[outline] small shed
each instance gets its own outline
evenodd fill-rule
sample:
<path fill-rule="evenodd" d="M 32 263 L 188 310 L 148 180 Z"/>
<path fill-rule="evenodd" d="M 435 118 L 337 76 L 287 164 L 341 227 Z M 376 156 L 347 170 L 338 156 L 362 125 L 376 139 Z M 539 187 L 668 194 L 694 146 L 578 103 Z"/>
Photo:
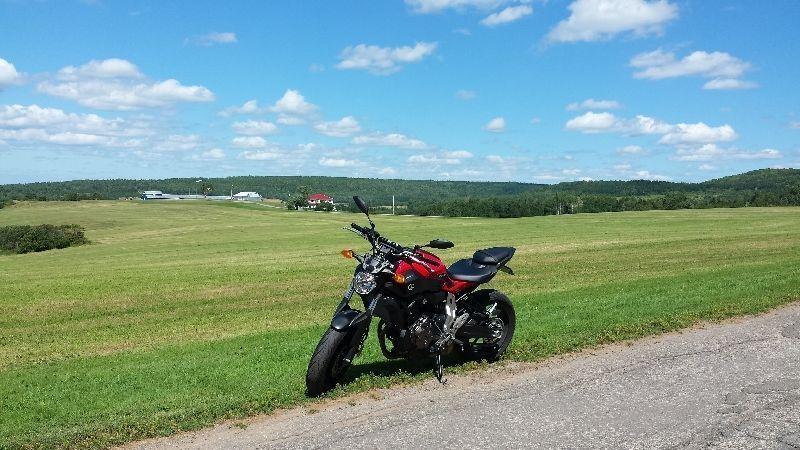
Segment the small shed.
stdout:
<path fill-rule="evenodd" d="M 262 201 L 262 196 L 256 192 L 240 192 L 234 195 L 233 194 L 233 199 L 239 201 Z"/>

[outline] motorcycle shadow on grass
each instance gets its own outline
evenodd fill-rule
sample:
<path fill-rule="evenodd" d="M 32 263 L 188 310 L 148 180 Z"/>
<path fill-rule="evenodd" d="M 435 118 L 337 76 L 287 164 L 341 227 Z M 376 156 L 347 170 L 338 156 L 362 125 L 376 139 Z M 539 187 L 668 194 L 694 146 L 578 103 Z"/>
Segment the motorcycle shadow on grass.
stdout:
<path fill-rule="evenodd" d="M 402 359 L 382 360 L 371 362 L 355 364 L 345 373 L 339 383 L 340 387 L 345 388 L 362 378 L 373 378 L 371 377 L 389 378 L 397 376 L 404 377 L 416 377 L 421 374 L 433 374 L 435 370 L 435 366 L 433 358 L 428 359 Z M 444 368 L 450 372 L 461 367 L 476 362 L 457 355 L 450 354 L 443 357 L 442 361 Z"/>

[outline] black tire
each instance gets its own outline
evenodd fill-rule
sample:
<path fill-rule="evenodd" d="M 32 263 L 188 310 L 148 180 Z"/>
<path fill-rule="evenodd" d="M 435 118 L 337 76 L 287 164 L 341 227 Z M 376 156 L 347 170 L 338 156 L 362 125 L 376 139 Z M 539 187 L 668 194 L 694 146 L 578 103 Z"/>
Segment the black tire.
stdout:
<path fill-rule="evenodd" d="M 352 341 L 350 333 L 329 328 L 321 338 L 309 362 L 306 377 L 306 394 L 315 397 L 321 395 L 334 387 L 349 367 L 350 363 L 342 361 L 350 348 Z"/>
<path fill-rule="evenodd" d="M 499 291 L 492 290 L 476 292 L 476 295 L 468 300 L 474 303 L 474 307 L 486 311 L 491 305 L 496 304 L 492 315 L 502 322 L 503 328 L 501 336 L 497 341 L 489 343 L 475 343 L 465 342 L 462 350 L 465 357 L 472 359 L 486 360 L 492 362 L 500 359 L 507 349 L 513 338 L 516 320 L 514 307 L 510 300 L 506 295 Z"/>

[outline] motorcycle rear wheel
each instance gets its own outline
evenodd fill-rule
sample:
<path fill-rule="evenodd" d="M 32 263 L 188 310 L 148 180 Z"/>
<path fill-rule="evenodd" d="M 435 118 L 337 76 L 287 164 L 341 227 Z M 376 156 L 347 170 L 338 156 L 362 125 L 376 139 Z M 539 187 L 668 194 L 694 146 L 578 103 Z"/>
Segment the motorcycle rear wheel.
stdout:
<path fill-rule="evenodd" d="M 352 363 L 344 360 L 352 344 L 351 333 L 329 328 L 321 338 L 309 362 L 306 377 L 306 394 L 315 397 L 320 395 L 335 387 Z"/>
<path fill-rule="evenodd" d="M 492 291 L 468 300 L 474 303 L 475 307 L 487 312 L 491 310 L 490 316 L 494 326 L 502 326 L 502 331 L 498 339 L 488 342 L 484 340 L 470 340 L 463 343 L 462 354 L 469 359 L 486 360 L 490 362 L 494 362 L 502 357 L 513 338 L 516 319 L 513 305 L 507 296 L 499 291 Z"/>

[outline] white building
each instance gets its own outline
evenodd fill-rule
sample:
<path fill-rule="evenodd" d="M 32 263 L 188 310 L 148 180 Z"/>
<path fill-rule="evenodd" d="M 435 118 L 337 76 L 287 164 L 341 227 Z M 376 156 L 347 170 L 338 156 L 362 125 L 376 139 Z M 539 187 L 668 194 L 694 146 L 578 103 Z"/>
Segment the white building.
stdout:
<path fill-rule="evenodd" d="M 165 194 L 161 191 L 151 190 L 143 191 L 139 197 L 143 200 L 168 199 L 173 198 L 169 194 Z"/>
<path fill-rule="evenodd" d="M 262 196 L 256 192 L 240 192 L 232 196 L 234 200 L 243 201 L 262 201 Z"/>

